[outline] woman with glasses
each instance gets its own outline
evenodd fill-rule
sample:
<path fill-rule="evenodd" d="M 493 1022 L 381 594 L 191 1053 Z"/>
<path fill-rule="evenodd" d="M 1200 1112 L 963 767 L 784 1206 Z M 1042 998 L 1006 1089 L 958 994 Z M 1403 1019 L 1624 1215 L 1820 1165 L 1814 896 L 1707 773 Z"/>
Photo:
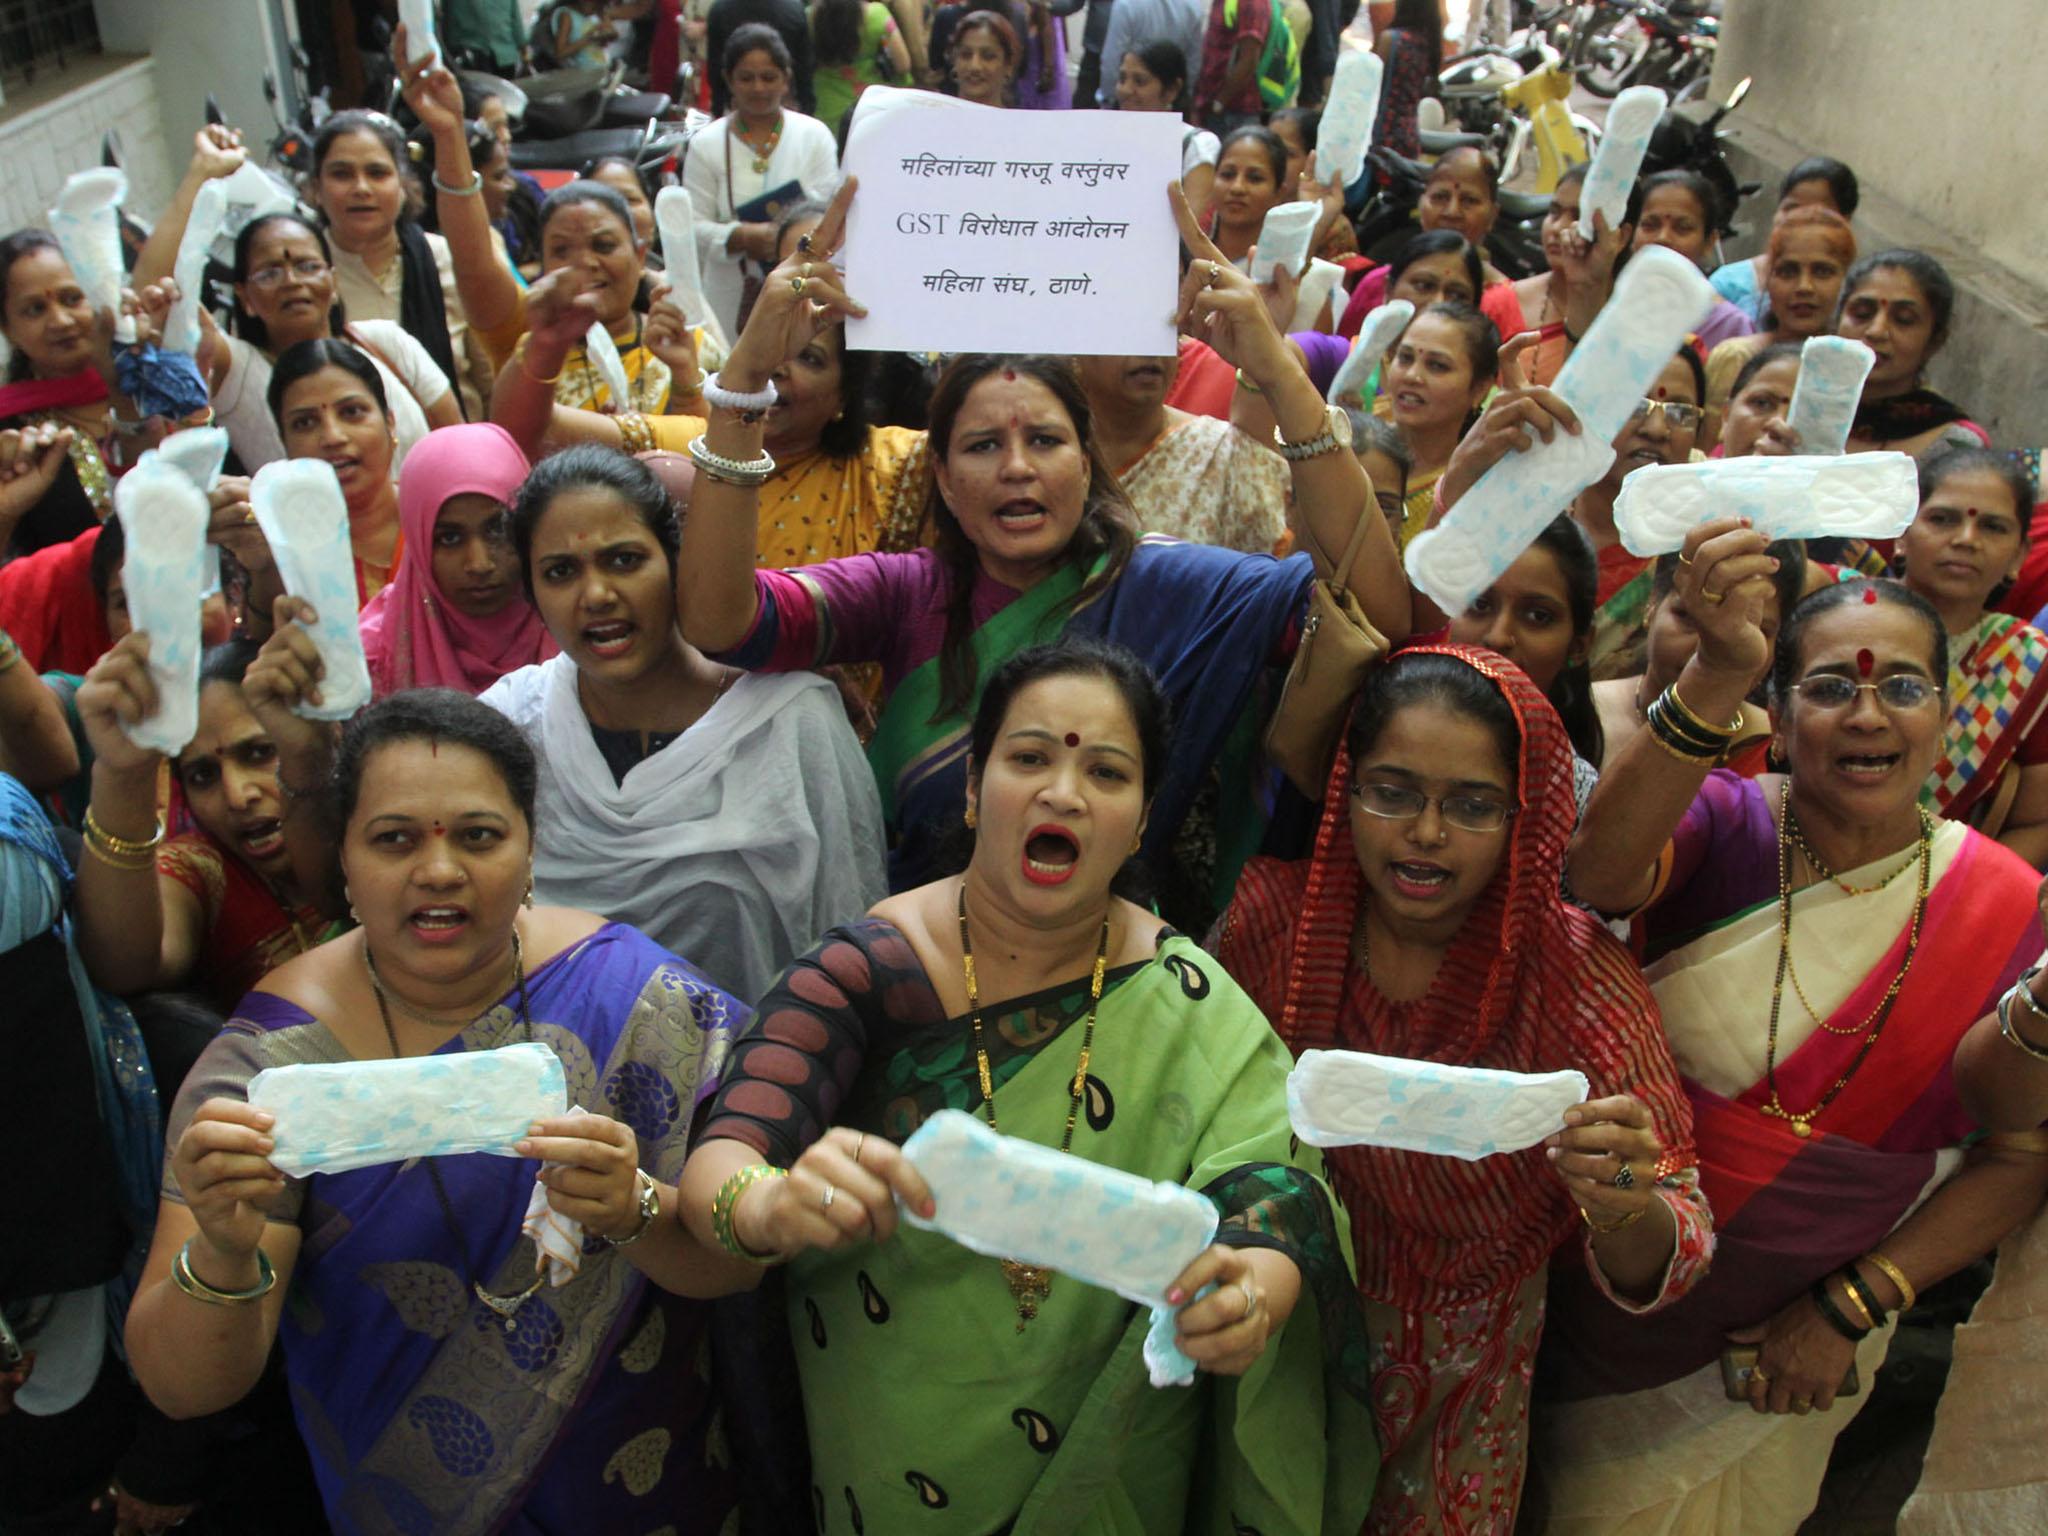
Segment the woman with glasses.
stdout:
<path fill-rule="evenodd" d="M 1606 913 L 1642 912 L 1651 985 L 1692 1106 L 1702 1182 L 1718 1228 L 1712 1269 L 1682 1305 L 1654 1318 L 1618 1317 L 1579 1276 L 1558 1277 L 1539 1384 L 1534 1477 L 1550 1531 L 1793 1532 L 1813 1505 L 1835 1440 L 1867 1396 L 1899 1315 L 1921 1292 L 1993 1248 L 2048 1192 L 2048 1157 L 1977 1134 L 2039 1124 L 2038 1044 L 1985 1039 L 1982 1023 L 2005 1000 L 2041 1035 L 2039 1002 L 2006 993 L 2043 949 L 2034 870 L 2007 848 L 1925 810 L 1921 795 L 1941 748 L 1949 658 L 1942 615 L 1905 585 L 1857 579 L 1824 588 L 1793 608 L 1777 638 L 1770 704 L 1785 771 L 1744 780 L 1717 766 L 1769 646 L 1763 628 L 1776 564 L 1759 533 L 1730 518 L 1693 529 L 1677 563 L 1676 592 L 1699 629 L 1698 650 L 1604 773 L 1574 840 L 1568 871 L 1573 893 Z"/>
<path fill-rule="evenodd" d="M 1648 990 L 1623 948 L 1592 915 L 1560 899 L 1560 870 L 1576 814 L 1572 750 L 1559 716 L 1521 669 L 1478 647 L 1434 644 L 1401 652 L 1368 678 L 1331 777 L 1312 859 L 1250 863 L 1217 937 L 1217 955 L 1293 1050 L 1332 1048 L 1517 1072 L 1580 1068 L 1591 1088 L 1559 1133 L 1521 1151 L 1473 1160 L 1362 1146 L 1328 1151 L 1329 1177 L 1349 1214 L 1372 1350 L 1370 1364 L 1383 1464 L 1367 1532 L 1512 1529 L 1522 1488 L 1528 1397 L 1553 1256 L 1602 1295 L 1611 1320 L 1671 1304 L 1699 1280 L 1713 1241 L 1694 1166 L 1691 1117 Z"/>
<path fill-rule="evenodd" d="M 295 215 L 277 214 L 255 220 L 236 239 L 233 267 L 235 297 L 227 335 L 220 335 L 204 307 L 200 324 L 211 340 L 200 348 L 219 423 L 228 431 L 235 453 L 249 473 L 288 454 L 266 401 L 276 358 L 298 342 L 333 338 L 347 341 L 371 361 L 383 381 L 397 441 L 390 468 L 395 478 L 408 451 L 431 430 L 461 423 L 461 406 L 448 378 L 423 345 L 396 319 L 348 321 L 337 293 L 325 234 Z"/>
<path fill-rule="evenodd" d="M 2048 862 L 2048 730 L 2038 729 L 2048 700 L 2048 635 L 2021 619 L 1988 607 L 2011 584 L 2028 552 L 2030 515 L 2037 495 L 2032 481 L 2010 454 L 1974 446 L 1945 448 L 1921 463 L 1920 510 L 1897 544 L 1905 584 L 1939 611 L 1949 640 L 1948 712 L 1939 755 L 1922 797 L 1942 817 L 1966 822 L 2014 850 L 2038 869 Z"/>

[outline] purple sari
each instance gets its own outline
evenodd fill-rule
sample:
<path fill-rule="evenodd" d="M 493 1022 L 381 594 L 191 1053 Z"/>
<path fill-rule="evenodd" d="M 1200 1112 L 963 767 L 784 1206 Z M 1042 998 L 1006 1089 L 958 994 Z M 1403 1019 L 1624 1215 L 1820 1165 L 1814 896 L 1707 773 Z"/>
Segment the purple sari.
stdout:
<path fill-rule="evenodd" d="M 297 1221 L 304 1238 L 279 1331 L 295 1412 L 336 1532 L 448 1536 L 673 1529 L 679 1536 L 719 1531 L 735 1499 L 729 1472 L 707 1466 L 706 1441 L 716 1403 L 702 1364 L 708 1308 L 665 1293 L 601 1240 L 586 1239 L 582 1269 L 565 1287 L 546 1287 L 522 1304 L 511 1332 L 471 1294 L 473 1277 L 497 1295 L 520 1292 L 534 1277 L 534 1248 L 519 1233 L 539 1164 L 477 1153 L 436 1162 L 458 1228 L 452 1230 L 427 1170 L 406 1162 L 292 1181 L 272 1220 Z M 665 1183 L 680 1176 L 695 1108 L 708 1096 L 747 1009 L 634 929 L 613 923 L 535 969 L 528 978 L 533 1035 L 562 1056 L 571 1103 L 609 1113 L 634 1128 L 644 1169 Z M 170 1144 L 206 1097 L 245 1097 L 248 1079 L 264 1066 L 352 1059 L 324 1024 L 282 998 L 256 990 L 198 1062 L 179 1097 Z M 489 1049 L 525 1039 L 516 992 L 441 1049 Z"/>

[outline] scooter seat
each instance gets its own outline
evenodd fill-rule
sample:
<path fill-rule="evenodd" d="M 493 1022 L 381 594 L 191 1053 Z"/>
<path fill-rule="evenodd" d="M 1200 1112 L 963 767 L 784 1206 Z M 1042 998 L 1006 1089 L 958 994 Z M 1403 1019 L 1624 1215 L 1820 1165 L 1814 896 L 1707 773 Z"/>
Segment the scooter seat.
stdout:
<path fill-rule="evenodd" d="M 1521 222 L 1539 220 L 1547 214 L 1552 204 L 1552 197 L 1547 194 L 1531 194 L 1502 189 L 1498 195 L 1501 214 L 1510 221 Z"/>
<path fill-rule="evenodd" d="M 673 98 L 666 93 L 655 91 L 623 91 L 606 97 L 600 119 L 600 125 L 644 127 L 647 119 L 665 117 L 673 105 Z"/>
<path fill-rule="evenodd" d="M 509 147 L 510 164 L 516 170 L 568 169 L 577 170 L 594 159 L 609 155 L 621 155 L 633 160 L 641 149 L 644 133 L 643 127 L 592 128 L 550 139 L 516 140 Z"/>
<path fill-rule="evenodd" d="M 1488 142 L 1485 136 L 1473 133 L 1422 129 L 1418 131 L 1420 148 L 1426 155 L 1439 156 L 1456 149 L 1467 147 L 1486 148 Z"/>

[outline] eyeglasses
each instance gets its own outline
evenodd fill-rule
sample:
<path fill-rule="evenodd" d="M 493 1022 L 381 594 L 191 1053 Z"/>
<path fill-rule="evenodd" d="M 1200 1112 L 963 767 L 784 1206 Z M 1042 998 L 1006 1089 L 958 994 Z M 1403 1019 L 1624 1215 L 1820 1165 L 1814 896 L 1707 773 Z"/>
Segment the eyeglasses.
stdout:
<path fill-rule="evenodd" d="M 1371 781 L 1353 784 L 1351 793 L 1363 811 L 1378 818 L 1396 821 L 1417 820 L 1427 806 L 1435 803 L 1444 822 L 1463 831 L 1490 832 L 1499 829 L 1517 812 L 1517 808 L 1493 799 L 1463 793 L 1434 797 L 1406 787 Z"/>
<path fill-rule="evenodd" d="M 1882 708 L 1891 713 L 1902 713 L 1923 707 L 1938 696 L 1938 687 L 1927 678 L 1907 673 L 1895 674 L 1874 682 L 1857 682 L 1845 676 L 1830 673 L 1811 676 L 1794 685 L 1793 690 L 1808 704 L 1818 710 L 1837 711 L 1852 705 L 1863 690 L 1872 690 Z"/>
<path fill-rule="evenodd" d="M 1646 421 L 1653 410 L 1658 413 L 1671 430 L 1684 431 L 1696 427 L 1704 415 L 1701 408 L 1687 403 L 1659 400 L 1646 397 L 1638 402 L 1631 415 L 1630 424 Z"/>
<path fill-rule="evenodd" d="M 269 291 L 282 285 L 290 275 L 307 284 L 316 283 L 331 270 L 327 263 L 316 258 L 303 258 L 288 265 L 281 263 L 269 265 L 251 272 L 247 280 L 250 285 L 260 290 Z"/>

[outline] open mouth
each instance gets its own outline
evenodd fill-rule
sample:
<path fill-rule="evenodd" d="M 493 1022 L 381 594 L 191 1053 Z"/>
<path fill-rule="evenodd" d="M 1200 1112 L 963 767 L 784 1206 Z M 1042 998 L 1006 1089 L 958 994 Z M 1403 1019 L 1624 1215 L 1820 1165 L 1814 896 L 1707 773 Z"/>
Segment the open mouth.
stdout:
<path fill-rule="evenodd" d="M 1003 504 L 996 509 L 995 516 L 998 526 L 1008 532 L 1030 532 L 1042 527 L 1048 519 L 1044 505 L 1034 499 L 1020 498 Z"/>
<path fill-rule="evenodd" d="M 1847 755 L 1837 758 L 1836 767 L 1844 774 L 1853 778 L 1873 780 L 1883 778 L 1899 765 L 1901 758 L 1901 753 L 1881 754 L 1872 753 Z"/>
<path fill-rule="evenodd" d="M 581 632 L 586 649 L 593 658 L 601 660 L 619 658 L 632 648 L 636 626 L 624 620 L 604 622 L 585 626 Z"/>
<path fill-rule="evenodd" d="M 470 917 L 466 908 L 450 905 L 437 905 L 414 910 L 407 923 L 416 937 L 427 942 L 446 942 L 467 926 Z"/>
<path fill-rule="evenodd" d="M 1429 399 L 1420 392 L 1409 390 L 1395 391 L 1393 398 L 1393 407 L 1397 410 L 1417 412 L 1427 409 Z"/>
<path fill-rule="evenodd" d="M 237 839 L 244 853 L 254 860 L 266 860 L 283 852 L 285 847 L 280 819 L 266 818 L 241 829 L 237 834 Z"/>
<path fill-rule="evenodd" d="M 1081 851 L 1078 839 L 1070 832 L 1054 825 L 1044 825 L 1034 829 L 1027 839 L 1024 849 L 1023 870 L 1026 878 L 1039 885 L 1058 885 L 1071 878 L 1077 867 Z"/>
<path fill-rule="evenodd" d="M 1640 466 L 1664 464 L 1664 456 L 1661 450 L 1647 445 L 1633 449 L 1623 457 L 1623 462 L 1630 463 Z"/>
<path fill-rule="evenodd" d="M 1424 861 L 1401 861 L 1389 865 L 1390 877 L 1397 893 L 1412 900 L 1431 900 L 1441 895 L 1447 888 L 1452 878 L 1450 870 Z"/>
<path fill-rule="evenodd" d="M 347 479 L 362 467 L 359 458 L 352 456 L 330 457 L 325 459 L 333 468 L 338 479 Z"/>

